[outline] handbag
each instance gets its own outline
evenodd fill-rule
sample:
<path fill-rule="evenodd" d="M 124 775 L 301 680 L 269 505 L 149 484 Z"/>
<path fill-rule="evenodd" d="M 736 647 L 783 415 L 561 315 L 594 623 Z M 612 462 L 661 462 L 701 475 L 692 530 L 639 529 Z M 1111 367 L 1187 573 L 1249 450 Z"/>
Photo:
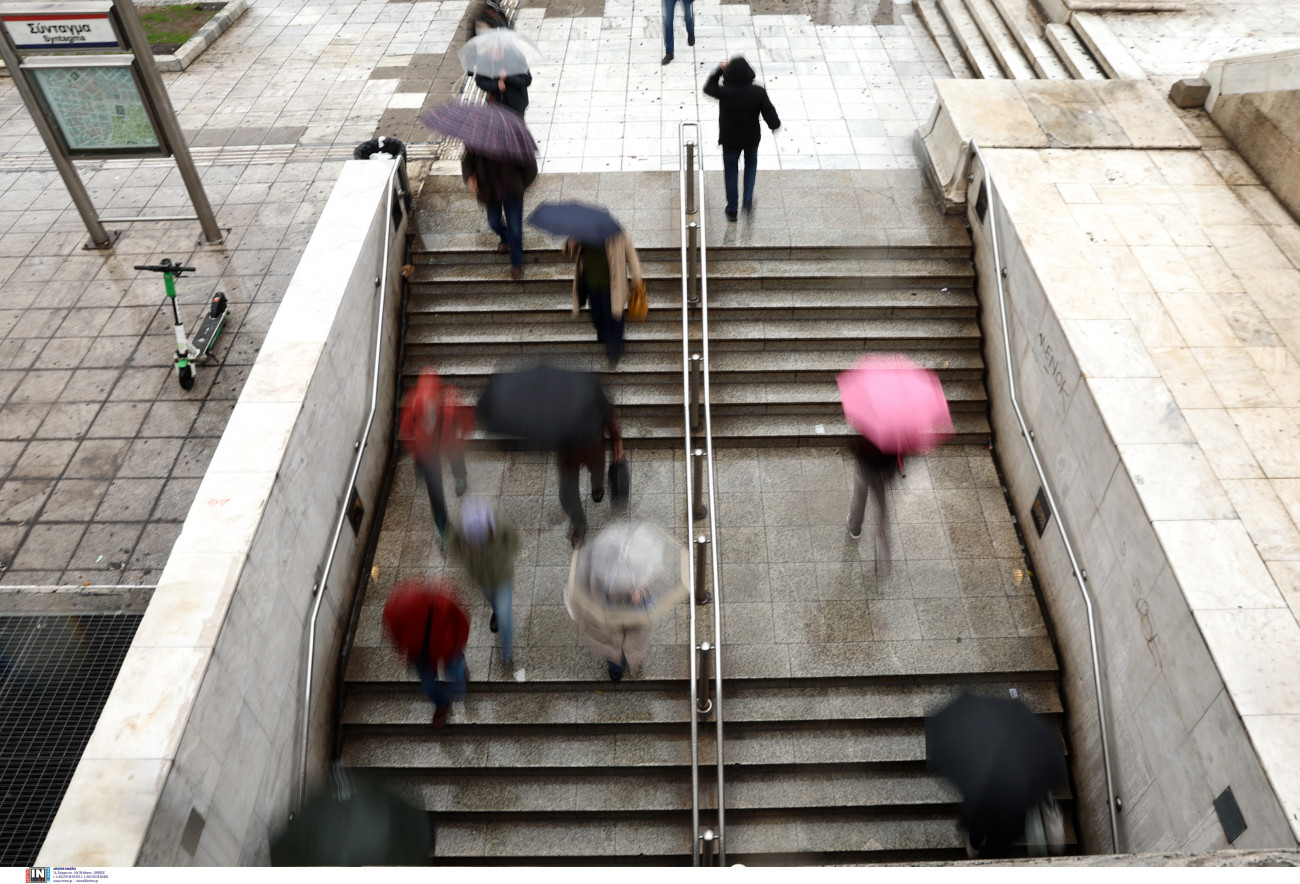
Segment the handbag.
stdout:
<path fill-rule="evenodd" d="M 633 285 L 624 313 L 626 320 L 638 322 L 645 321 L 648 314 L 648 303 L 645 283 L 643 279 Z"/>
<path fill-rule="evenodd" d="M 626 457 L 611 463 L 608 470 L 608 483 L 613 503 L 623 503 L 627 500 L 630 488 L 630 477 Z"/>

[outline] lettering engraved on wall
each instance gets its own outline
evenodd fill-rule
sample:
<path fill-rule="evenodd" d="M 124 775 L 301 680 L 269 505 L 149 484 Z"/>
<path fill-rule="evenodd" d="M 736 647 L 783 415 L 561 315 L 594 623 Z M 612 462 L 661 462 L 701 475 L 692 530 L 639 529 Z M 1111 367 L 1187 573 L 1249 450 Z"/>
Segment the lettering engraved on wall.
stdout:
<path fill-rule="evenodd" d="M 1068 403 L 1068 398 L 1066 392 L 1067 379 L 1064 373 L 1062 362 L 1043 333 L 1039 331 L 1038 338 L 1038 351 L 1039 359 L 1050 379 L 1050 383 L 1056 390 L 1059 395 L 1062 413 L 1064 412 Z"/>

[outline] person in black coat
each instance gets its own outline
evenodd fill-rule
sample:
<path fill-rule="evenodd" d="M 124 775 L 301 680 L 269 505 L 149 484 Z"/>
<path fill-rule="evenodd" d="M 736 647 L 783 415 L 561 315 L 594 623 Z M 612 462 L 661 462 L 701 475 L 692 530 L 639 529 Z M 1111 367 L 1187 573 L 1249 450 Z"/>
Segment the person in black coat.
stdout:
<path fill-rule="evenodd" d="M 759 116 L 773 132 L 780 127 L 780 120 L 764 88 L 754 84 L 755 73 L 743 56 L 736 56 L 713 71 L 703 88 L 704 94 L 719 99 L 719 143 L 722 147 L 727 204 L 726 214 L 729 221 L 736 222 L 738 168 L 742 152 L 745 160 L 743 207 L 748 213 L 752 208 L 758 146 L 761 139 Z"/>
<path fill-rule="evenodd" d="M 519 164 L 489 158 L 466 149 L 462 159 L 462 177 L 479 203 L 485 206 L 489 228 L 500 237 L 497 253 L 511 255 L 511 279 L 521 279 L 523 274 L 522 228 L 523 224 L 523 193 L 535 180 L 538 170 L 534 160 Z"/>
<path fill-rule="evenodd" d="M 529 102 L 528 89 L 532 81 L 531 73 L 527 71 L 517 74 L 507 75 L 502 69 L 496 76 L 480 73 L 475 75 L 475 84 L 487 94 L 488 101 L 497 101 L 523 117 Z"/>

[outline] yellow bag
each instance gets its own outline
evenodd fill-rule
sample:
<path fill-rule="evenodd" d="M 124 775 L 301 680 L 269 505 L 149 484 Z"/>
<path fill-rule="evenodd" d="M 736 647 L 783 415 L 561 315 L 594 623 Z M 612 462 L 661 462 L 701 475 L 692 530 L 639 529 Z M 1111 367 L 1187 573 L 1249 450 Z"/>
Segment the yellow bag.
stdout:
<path fill-rule="evenodd" d="M 646 320 L 648 313 L 648 302 L 645 283 L 643 280 L 632 286 L 627 305 L 624 311 L 624 317 L 625 321 L 641 322 Z"/>

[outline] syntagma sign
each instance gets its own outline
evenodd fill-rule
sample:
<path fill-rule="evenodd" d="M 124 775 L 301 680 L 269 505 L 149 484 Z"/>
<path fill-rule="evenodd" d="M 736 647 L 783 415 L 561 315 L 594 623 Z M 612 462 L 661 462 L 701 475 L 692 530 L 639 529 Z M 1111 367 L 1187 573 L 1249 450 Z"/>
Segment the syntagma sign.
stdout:
<path fill-rule="evenodd" d="M 8 3 L 0 13 L 5 28 L 18 51 L 80 51 L 118 48 L 121 44 L 109 18 L 110 1 L 90 4 L 45 3 L 16 5 Z"/>

